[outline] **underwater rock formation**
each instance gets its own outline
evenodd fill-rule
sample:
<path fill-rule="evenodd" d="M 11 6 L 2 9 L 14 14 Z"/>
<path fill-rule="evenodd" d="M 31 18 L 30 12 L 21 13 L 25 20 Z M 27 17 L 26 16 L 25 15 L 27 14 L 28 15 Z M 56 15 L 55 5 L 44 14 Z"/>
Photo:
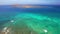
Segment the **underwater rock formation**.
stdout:
<path fill-rule="evenodd" d="M 10 22 L 4 25 L 4 29 L 2 29 L 2 33 L 3 32 L 6 34 L 60 34 L 60 20 L 56 18 L 51 18 L 47 16 L 37 14 L 29 13 L 22 13 L 18 14 L 18 15 L 14 17 L 13 21 Z"/>

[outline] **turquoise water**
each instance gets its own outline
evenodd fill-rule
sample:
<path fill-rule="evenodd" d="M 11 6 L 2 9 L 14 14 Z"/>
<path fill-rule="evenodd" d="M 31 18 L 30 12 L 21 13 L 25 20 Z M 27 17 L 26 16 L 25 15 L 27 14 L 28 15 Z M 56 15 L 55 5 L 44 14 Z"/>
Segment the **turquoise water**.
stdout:
<path fill-rule="evenodd" d="M 26 27 L 27 26 L 29 30 L 34 31 L 38 34 L 60 34 L 60 8 L 58 7 L 54 7 L 50 6 L 46 8 L 11 8 L 13 7 L 7 8 L 2 8 L 0 11 L 1 11 L 0 14 L 0 23 L 1 27 L 0 25 L 1 32 L 3 30 L 4 32 L 3 28 L 6 27 L 8 27 L 8 29 L 11 28 L 10 33 L 11 31 L 15 31 L 19 30 L 20 32 L 20 29 Z M 14 20 L 11 22 L 9 21 Z M 12 32 L 11 34 L 13 34 Z M 3 10 L 2 11 L 2 9 L 3 9 Z"/>

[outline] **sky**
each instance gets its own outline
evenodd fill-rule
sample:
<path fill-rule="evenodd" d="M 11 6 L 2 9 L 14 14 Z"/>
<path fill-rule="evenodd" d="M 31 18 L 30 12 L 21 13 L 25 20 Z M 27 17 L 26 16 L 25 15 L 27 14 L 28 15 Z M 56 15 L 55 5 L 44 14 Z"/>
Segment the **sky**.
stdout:
<path fill-rule="evenodd" d="M 16 4 L 48 4 L 51 5 L 49 4 L 55 5 L 59 5 L 60 1 L 60 0 L 0 0 L 0 5 L 5 5 Z"/>

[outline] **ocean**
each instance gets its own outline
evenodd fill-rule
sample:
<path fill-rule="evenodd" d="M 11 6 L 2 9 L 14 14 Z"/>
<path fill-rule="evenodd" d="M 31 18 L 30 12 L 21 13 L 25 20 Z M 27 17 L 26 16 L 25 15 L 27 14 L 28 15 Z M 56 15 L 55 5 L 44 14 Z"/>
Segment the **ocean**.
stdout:
<path fill-rule="evenodd" d="M 44 5 L 49 7 L 45 8 L 22 8 L 9 6 L 5 5 L 6 6 L 0 6 L 0 31 L 3 27 L 3 25 L 13 19 L 15 15 L 16 17 L 17 14 L 24 13 L 33 13 L 42 15 L 47 16 L 51 18 L 55 18 L 60 19 L 60 6 L 48 5 Z"/>
<path fill-rule="evenodd" d="M 60 18 L 60 6 L 55 6 L 57 5 L 53 6 L 55 5 L 44 5 L 49 7 L 45 8 L 22 8 L 14 7 L 7 5 L 9 6 L 5 5 L 2 5 L 4 6 L 0 6 L 0 21 L 8 20 L 10 20 L 10 18 L 22 12 L 31 13 L 41 14 L 44 15 L 57 18 Z M 1 23 L 2 22 L 0 22 L 0 23 Z"/>

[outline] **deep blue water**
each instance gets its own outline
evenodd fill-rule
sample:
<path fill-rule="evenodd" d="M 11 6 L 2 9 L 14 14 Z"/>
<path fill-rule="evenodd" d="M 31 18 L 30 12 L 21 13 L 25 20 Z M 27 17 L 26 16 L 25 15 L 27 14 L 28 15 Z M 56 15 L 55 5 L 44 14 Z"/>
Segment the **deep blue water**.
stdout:
<path fill-rule="evenodd" d="M 21 12 L 31 13 L 35 13 L 40 14 L 51 17 L 60 18 L 60 6 L 49 6 L 46 8 L 19 8 L 15 7 L 15 8 L 11 6 L 0 6 L 0 25 L 3 25 L 5 23 L 12 19 L 12 17 L 13 17 Z M 2 26 L 0 26 L 0 27 L 1 27 Z"/>

